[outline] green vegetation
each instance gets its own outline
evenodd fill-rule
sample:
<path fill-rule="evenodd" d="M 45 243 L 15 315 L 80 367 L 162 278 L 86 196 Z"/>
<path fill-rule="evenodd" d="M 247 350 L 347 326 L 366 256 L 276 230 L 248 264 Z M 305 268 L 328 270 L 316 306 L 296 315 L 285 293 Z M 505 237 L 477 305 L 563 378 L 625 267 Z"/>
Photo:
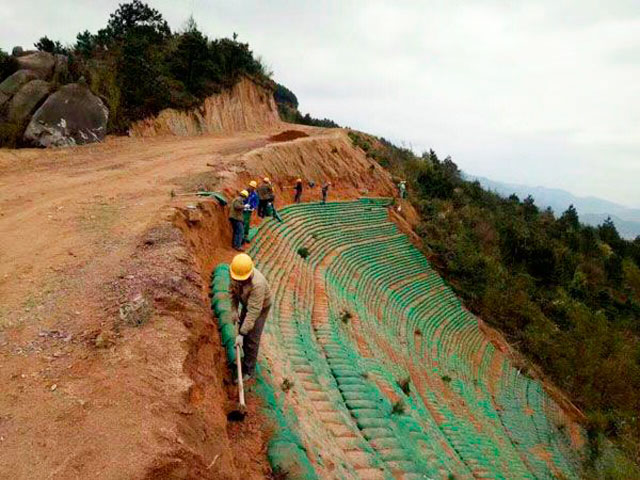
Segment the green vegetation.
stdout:
<path fill-rule="evenodd" d="M 246 75 L 271 88 L 275 88 L 264 65 L 255 57 L 247 44 L 238 41 L 235 33 L 232 38 L 210 39 L 199 30 L 195 21 L 191 17 L 182 31 L 173 32 L 159 11 L 138 0 L 122 4 L 111 14 L 106 26 L 95 34 L 85 30 L 77 35 L 75 45 L 65 46 L 44 36 L 34 45 L 40 50 L 55 53 L 66 53 L 69 57 L 70 81 L 78 81 L 82 76 L 86 79 L 92 91 L 103 98 L 110 110 L 108 132 L 125 132 L 132 122 L 157 113 L 164 108 L 188 109 L 198 106 L 204 98 L 236 83 L 241 75 Z M 6 54 L 0 53 L 0 74 L 4 78 L 13 67 L 7 63 Z"/>
<path fill-rule="evenodd" d="M 404 414 L 406 407 L 403 401 L 401 400 L 397 400 L 397 401 L 393 403 L 391 412 L 393 415 L 397 415 Z"/>
<path fill-rule="evenodd" d="M 63 47 L 60 41 L 54 41 L 50 39 L 46 36 L 40 38 L 40 40 L 34 44 L 37 50 L 51 53 L 56 54 L 68 54 L 67 49 Z"/>
<path fill-rule="evenodd" d="M 339 128 L 338 124 L 331 120 L 326 118 L 322 119 L 318 119 L 311 117 L 309 113 L 302 115 L 298 110 L 298 101 L 296 95 L 283 85 L 277 83 L 274 96 L 278 109 L 280 117 L 283 121 L 299 124 L 329 128 Z"/>
<path fill-rule="evenodd" d="M 340 313 L 340 319 L 344 324 L 348 324 L 352 317 L 352 313 L 346 310 L 345 310 Z"/>
<path fill-rule="evenodd" d="M 506 199 L 482 189 L 478 182 L 465 181 L 450 156 L 441 161 L 433 150 L 416 157 L 409 149 L 397 147 L 385 140 L 350 131 L 352 142 L 389 170 L 395 177 L 407 180 L 410 200 L 421 217 L 417 231 L 422 239 L 422 249 L 471 310 L 490 324 L 502 330 L 511 342 L 571 396 L 572 400 L 588 415 L 590 438 L 600 438 L 604 435 L 613 440 L 637 463 L 640 453 L 640 261 L 640 237 L 631 242 L 621 238 L 610 220 L 595 228 L 581 224 L 576 210 L 571 207 L 557 218 L 551 210 L 539 210 L 531 196 L 521 201 L 516 195 Z"/>
<path fill-rule="evenodd" d="M 297 251 L 298 255 L 304 259 L 305 259 L 309 256 L 310 252 L 308 248 L 306 247 L 301 247 L 297 249 Z"/>
<path fill-rule="evenodd" d="M 8 54 L 1 49 L 0 50 L 0 82 L 12 74 L 18 69 L 18 65 L 16 60 Z"/>

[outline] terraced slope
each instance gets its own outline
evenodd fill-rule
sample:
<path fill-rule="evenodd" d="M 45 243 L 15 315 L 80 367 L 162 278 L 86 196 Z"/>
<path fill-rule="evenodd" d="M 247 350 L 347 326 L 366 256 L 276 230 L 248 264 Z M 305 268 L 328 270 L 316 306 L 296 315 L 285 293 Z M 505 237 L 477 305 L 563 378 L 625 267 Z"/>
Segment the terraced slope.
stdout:
<path fill-rule="evenodd" d="M 281 409 L 303 447 L 318 478 L 407 479 L 469 479 L 473 478 L 524 479 L 577 478 L 578 456 L 566 433 L 568 421 L 561 409 L 546 395 L 540 384 L 519 373 L 479 331 L 476 318 L 469 313 L 410 241 L 389 220 L 385 199 L 363 199 L 352 202 L 295 205 L 282 210 L 283 223 L 269 220 L 260 226 L 250 251 L 273 286 L 275 301 L 272 318 L 268 321 L 261 357 L 262 373 L 278 391 L 284 379 L 294 387 L 282 394 Z M 311 252 L 305 260 L 297 251 L 304 246 Z"/>

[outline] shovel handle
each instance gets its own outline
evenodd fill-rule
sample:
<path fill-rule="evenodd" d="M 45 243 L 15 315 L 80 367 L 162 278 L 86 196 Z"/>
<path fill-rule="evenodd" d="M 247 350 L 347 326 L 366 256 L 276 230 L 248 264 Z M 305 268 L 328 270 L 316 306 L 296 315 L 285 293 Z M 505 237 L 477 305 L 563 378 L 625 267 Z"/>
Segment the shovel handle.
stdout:
<path fill-rule="evenodd" d="M 238 382 L 239 398 L 239 403 L 242 407 L 246 407 L 244 393 L 244 391 L 241 362 L 240 345 L 236 345 L 236 353 L 237 375 Z"/>

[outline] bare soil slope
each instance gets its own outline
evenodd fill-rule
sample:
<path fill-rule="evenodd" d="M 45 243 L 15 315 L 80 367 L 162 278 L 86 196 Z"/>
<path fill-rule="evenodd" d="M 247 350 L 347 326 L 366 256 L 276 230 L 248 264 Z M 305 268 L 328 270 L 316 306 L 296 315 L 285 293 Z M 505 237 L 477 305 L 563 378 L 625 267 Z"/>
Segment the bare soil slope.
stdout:
<path fill-rule="evenodd" d="M 270 145 L 267 138 L 287 128 L 283 126 L 260 133 L 240 133 L 224 136 L 133 138 L 109 138 L 105 143 L 68 149 L 0 151 L 0 378 L 4 386 L 0 395 L 0 478 L 28 479 L 35 478 L 263 478 L 269 474 L 264 452 L 270 426 L 261 420 L 257 398 L 249 393 L 250 420 L 240 425 L 227 424 L 226 415 L 233 393 L 218 336 L 208 308 L 207 285 L 212 265 L 232 258 L 225 210 L 212 201 L 173 196 L 169 193 L 205 188 L 225 191 L 229 195 L 248 179 L 267 174 L 276 179 L 279 205 L 290 202 L 289 184 L 297 175 L 318 182 L 327 177 L 336 184 L 332 197 L 353 198 L 362 190 L 388 195 L 393 188 L 387 175 L 351 145 L 344 132 L 303 128 L 310 137 Z M 305 190 L 305 198 L 320 197 L 319 187 Z"/>

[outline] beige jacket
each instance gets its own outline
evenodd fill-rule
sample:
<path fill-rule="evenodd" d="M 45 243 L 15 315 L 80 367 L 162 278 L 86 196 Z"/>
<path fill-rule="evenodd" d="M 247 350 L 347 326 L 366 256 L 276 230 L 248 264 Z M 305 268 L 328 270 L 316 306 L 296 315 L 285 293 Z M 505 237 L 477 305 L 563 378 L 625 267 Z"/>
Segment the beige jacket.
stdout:
<path fill-rule="evenodd" d="M 268 313 L 272 301 L 270 289 L 268 282 L 260 271 L 254 268 L 251 280 L 244 283 L 232 280 L 230 288 L 232 307 L 232 313 L 239 318 L 238 309 L 240 304 L 246 312 L 239 334 L 246 335 L 253 329 L 257 319 L 262 315 Z"/>
<path fill-rule="evenodd" d="M 230 219 L 234 219 L 239 221 L 243 221 L 244 201 L 242 197 L 238 195 L 233 201 L 230 206 L 230 210 L 229 217 Z"/>

